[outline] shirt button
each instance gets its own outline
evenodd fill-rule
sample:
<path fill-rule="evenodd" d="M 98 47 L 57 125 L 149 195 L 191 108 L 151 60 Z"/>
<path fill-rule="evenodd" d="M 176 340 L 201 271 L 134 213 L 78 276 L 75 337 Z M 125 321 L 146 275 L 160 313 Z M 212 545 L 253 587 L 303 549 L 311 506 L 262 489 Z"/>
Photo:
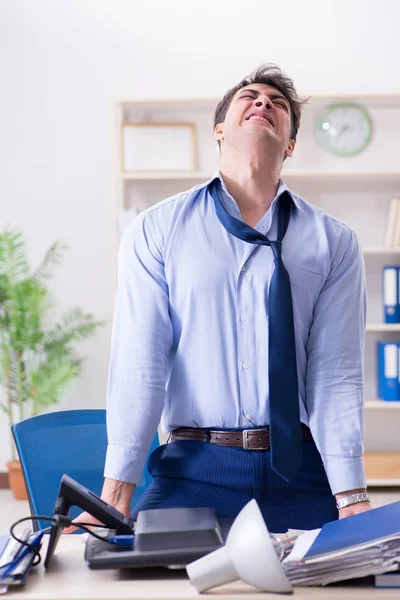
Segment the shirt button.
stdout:
<path fill-rule="evenodd" d="M 248 413 L 246 413 L 245 416 L 246 419 L 250 421 L 251 421 L 252 417 L 252 415 Z"/>
<path fill-rule="evenodd" d="M 245 362 L 242 363 L 242 368 L 244 369 L 248 369 L 248 367 L 249 365 Z"/>
<path fill-rule="evenodd" d="M 245 267 L 246 268 L 244 265 L 241 269 L 242 272 L 245 271 Z"/>
<path fill-rule="evenodd" d="M 243 315 L 240 317 L 242 322 L 248 321 L 247 320 L 247 316 Z"/>

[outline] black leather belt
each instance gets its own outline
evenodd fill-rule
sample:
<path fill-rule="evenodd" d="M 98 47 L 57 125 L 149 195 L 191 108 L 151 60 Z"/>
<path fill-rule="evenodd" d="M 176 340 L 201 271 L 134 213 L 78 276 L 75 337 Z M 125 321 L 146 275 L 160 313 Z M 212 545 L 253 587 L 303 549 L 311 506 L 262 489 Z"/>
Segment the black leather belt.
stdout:
<path fill-rule="evenodd" d="M 249 450 L 268 450 L 270 447 L 270 435 L 268 427 L 253 429 L 246 429 L 238 431 L 211 430 L 200 428 L 189 428 L 184 427 L 175 429 L 171 433 L 170 442 L 182 440 L 202 441 L 230 447 L 240 447 Z M 312 441 L 311 431 L 306 425 L 302 424 L 303 442 Z"/>

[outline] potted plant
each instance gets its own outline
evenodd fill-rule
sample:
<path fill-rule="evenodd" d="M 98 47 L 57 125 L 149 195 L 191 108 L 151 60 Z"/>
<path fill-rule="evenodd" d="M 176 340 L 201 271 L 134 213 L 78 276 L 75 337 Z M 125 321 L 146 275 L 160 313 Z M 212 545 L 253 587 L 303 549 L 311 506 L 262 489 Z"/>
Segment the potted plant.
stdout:
<path fill-rule="evenodd" d="M 79 376 L 83 359 L 76 354 L 75 347 L 77 342 L 93 335 L 102 323 L 94 320 L 92 314 L 86 314 L 79 308 L 74 308 L 64 313 L 55 325 L 52 313 L 54 306 L 47 282 L 59 264 L 67 248 L 58 240 L 48 249 L 39 267 L 32 271 L 29 265 L 24 238 L 20 231 L 6 230 L 0 234 L 0 405 L 8 419 L 10 427 L 16 422 L 37 414 L 60 400 L 74 380 Z M 19 462 L 12 441 L 11 454 L 12 460 L 7 463 L 10 483 L 16 497 L 27 497 Z"/>

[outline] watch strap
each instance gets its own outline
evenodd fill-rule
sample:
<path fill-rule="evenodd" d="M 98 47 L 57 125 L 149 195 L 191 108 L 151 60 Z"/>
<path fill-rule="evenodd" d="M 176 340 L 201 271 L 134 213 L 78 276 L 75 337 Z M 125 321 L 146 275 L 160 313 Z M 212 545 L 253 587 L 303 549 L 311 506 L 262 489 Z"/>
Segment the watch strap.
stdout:
<path fill-rule="evenodd" d="M 357 503 L 362 502 L 369 501 L 369 497 L 368 492 L 364 492 L 354 493 L 347 496 L 343 497 L 336 501 L 336 506 L 339 510 L 347 506 Z"/>

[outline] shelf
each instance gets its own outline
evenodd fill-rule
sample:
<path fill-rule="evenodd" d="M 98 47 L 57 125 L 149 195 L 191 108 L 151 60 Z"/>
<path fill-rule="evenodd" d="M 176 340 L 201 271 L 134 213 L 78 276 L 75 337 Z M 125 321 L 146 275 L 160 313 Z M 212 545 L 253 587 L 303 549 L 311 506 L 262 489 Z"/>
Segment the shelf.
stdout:
<path fill-rule="evenodd" d="M 140 181 L 163 180 L 193 180 L 206 181 L 211 178 L 213 174 L 199 171 L 176 172 L 172 171 L 153 171 L 141 172 L 123 172 L 119 175 L 122 180 L 129 181 Z"/>
<path fill-rule="evenodd" d="M 307 169 L 289 170 L 282 170 L 282 177 L 284 180 L 303 181 L 323 182 L 352 183 L 356 182 L 360 184 L 371 183 L 382 183 L 391 180 L 400 181 L 400 171 L 382 171 L 378 172 L 362 171 L 344 171 L 316 169 Z"/>
<path fill-rule="evenodd" d="M 149 110 L 149 106 L 154 110 L 169 110 L 188 108 L 192 111 L 197 110 L 214 110 L 219 102 L 221 101 L 221 97 L 195 98 L 165 98 L 153 97 L 136 99 L 128 98 L 117 102 L 125 108 L 132 107 L 139 109 Z M 330 94 L 304 94 L 299 91 L 299 98 L 309 99 L 308 104 L 320 105 L 342 101 L 348 101 L 367 104 L 371 107 L 398 107 L 400 104 L 400 94 L 356 94 L 348 93 L 338 94 L 337 92 Z"/>
<path fill-rule="evenodd" d="M 360 184 L 386 182 L 389 180 L 397 180 L 400 184 L 400 171 L 380 172 L 344 171 L 318 170 L 303 169 L 305 170 L 282 170 L 282 176 L 283 180 L 322 182 L 334 181 L 338 183 L 344 183 L 359 182 Z M 146 181 L 167 179 L 178 180 L 194 180 L 205 181 L 211 178 L 214 173 L 198 171 L 189 171 L 185 172 L 179 171 L 145 171 L 140 172 L 121 172 L 119 175 L 120 179 L 127 181 Z"/>
<path fill-rule="evenodd" d="M 364 452 L 364 458 L 365 472 L 368 485 L 383 486 L 400 486 L 400 452 L 387 452 Z"/>
<path fill-rule="evenodd" d="M 369 247 L 363 247 L 363 254 L 366 255 L 381 255 L 400 254 L 400 247 L 391 248 L 381 247 L 376 246 L 376 247 L 371 246 Z"/>
<path fill-rule="evenodd" d="M 363 104 L 367 104 L 371 108 L 388 108 L 393 107 L 398 108 L 400 104 L 400 94 L 373 94 L 375 93 L 367 94 L 339 94 L 336 92 L 331 94 L 320 94 L 310 95 L 298 94 L 303 98 L 310 98 L 310 104 L 328 104 L 339 102 L 353 102 Z"/>
<path fill-rule="evenodd" d="M 399 410 L 400 408 L 400 401 L 391 401 L 375 400 L 371 400 L 369 401 L 365 401 L 365 408 L 368 410 L 376 410 L 374 409 L 382 410 L 380 409 L 387 410 Z"/>
<path fill-rule="evenodd" d="M 157 98 L 125 99 L 117 102 L 118 105 L 125 109 L 134 109 L 137 111 L 152 112 L 159 111 L 175 113 L 178 111 L 181 113 L 183 109 L 190 112 L 214 112 L 221 98 L 166 98 L 164 99 L 159 97 Z"/>
<path fill-rule="evenodd" d="M 398 432 L 397 422 L 400 418 L 400 402 L 385 402 L 377 399 L 374 342 L 382 340 L 400 341 L 400 323 L 390 324 L 382 322 L 381 271 L 383 264 L 400 264 L 400 247 L 384 247 L 387 215 L 390 197 L 400 195 L 400 165 L 398 161 L 381 161 L 386 151 L 396 157 L 396 131 L 400 116 L 400 94 L 303 94 L 299 95 L 310 99 L 304 110 L 301 129 L 301 139 L 293 159 L 284 162 L 281 177 L 295 194 L 348 224 L 357 234 L 364 244 L 362 250 L 368 277 L 368 298 L 371 305 L 368 316 L 365 373 L 366 393 L 365 412 L 368 420 L 378 427 L 377 435 L 383 447 L 397 448 Z M 140 210 L 157 202 L 210 180 L 218 170 L 219 159 L 212 136 L 212 125 L 215 109 L 221 97 L 141 98 L 126 98 L 117 103 L 115 135 L 117 208 L 137 205 Z M 189 121 L 195 123 L 197 131 L 198 160 L 195 171 L 157 171 L 123 172 L 121 157 L 121 124 L 124 120 L 175 122 Z M 356 102 L 366 106 L 375 122 L 374 140 L 362 155 L 345 159 L 331 155 L 320 147 L 315 136 L 315 119 L 323 106 L 342 101 Z M 375 469 L 367 472 L 368 486 L 400 488 L 400 450 L 399 446 L 398 470 L 385 469 L 385 457 L 378 456 Z"/>
<path fill-rule="evenodd" d="M 367 324 L 366 327 L 366 332 L 400 332 L 400 323 L 395 323 L 397 324 Z"/>
<path fill-rule="evenodd" d="M 367 478 L 366 483 L 367 483 L 367 487 L 400 487 L 400 478 L 376 479 L 372 479 Z"/>

